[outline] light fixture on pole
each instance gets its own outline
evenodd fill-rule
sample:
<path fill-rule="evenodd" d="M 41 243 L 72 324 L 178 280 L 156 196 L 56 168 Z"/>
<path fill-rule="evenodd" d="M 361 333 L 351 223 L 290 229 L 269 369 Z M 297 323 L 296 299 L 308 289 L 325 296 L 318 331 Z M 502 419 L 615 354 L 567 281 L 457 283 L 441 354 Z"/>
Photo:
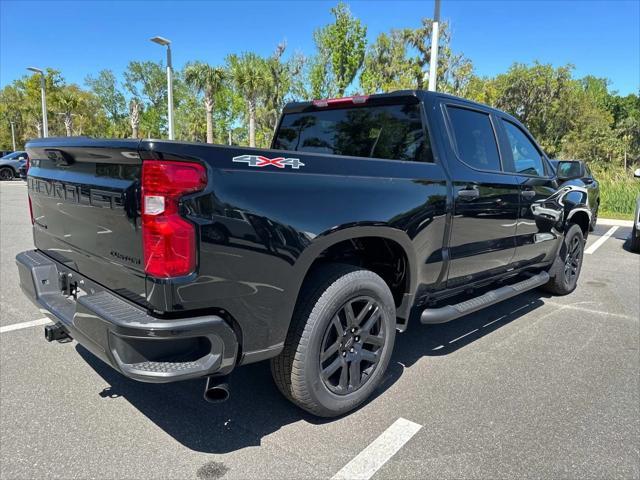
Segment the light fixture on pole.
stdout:
<path fill-rule="evenodd" d="M 429 76 L 428 91 L 436 91 L 437 69 L 438 45 L 440 10 L 440 0 L 435 0 L 434 12 L 434 16 L 432 25 L 431 52 L 429 71 Z"/>
<path fill-rule="evenodd" d="M 48 137 L 48 132 L 47 109 L 46 99 L 45 80 L 45 75 L 44 71 L 38 68 L 34 67 L 27 67 L 27 70 L 40 74 L 41 78 L 41 92 L 42 114 L 42 130 L 44 138 Z"/>
<path fill-rule="evenodd" d="M 167 47 L 167 79 L 168 101 L 168 130 L 170 140 L 174 140 L 174 123 L 173 100 L 173 85 L 172 72 L 171 41 L 163 37 L 157 36 L 150 39 L 153 42 Z"/>

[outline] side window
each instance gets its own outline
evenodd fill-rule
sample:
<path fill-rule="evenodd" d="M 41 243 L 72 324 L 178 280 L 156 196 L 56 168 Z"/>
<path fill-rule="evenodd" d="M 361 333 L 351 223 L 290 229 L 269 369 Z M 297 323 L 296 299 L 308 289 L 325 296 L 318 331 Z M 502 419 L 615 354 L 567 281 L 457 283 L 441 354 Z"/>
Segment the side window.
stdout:
<path fill-rule="evenodd" d="M 542 158 L 538 150 L 521 129 L 508 121 L 502 120 L 512 152 L 514 165 L 514 169 L 515 173 L 539 176 L 545 176 L 545 171 Z"/>
<path fill-rule="evenodd" d="M 493 128 L 488 114 L 468 109 L 448 106 L 447 110 L 453 127 L 456 146 L 463 161 L 468 165 L 476 169 L 497 171 L 501 170 L 500 158 Z"/>

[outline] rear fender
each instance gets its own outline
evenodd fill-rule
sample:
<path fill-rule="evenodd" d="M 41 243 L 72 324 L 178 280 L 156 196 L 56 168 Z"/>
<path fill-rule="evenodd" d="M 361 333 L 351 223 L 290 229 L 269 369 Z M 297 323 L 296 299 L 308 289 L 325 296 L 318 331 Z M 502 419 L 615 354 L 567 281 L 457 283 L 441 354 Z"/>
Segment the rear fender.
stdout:
<path fill-rule="evenodd" d="M 377 237 L 395 242 L 403 249 L 408 261 L 408 280 L 402 304 L 398 309 L 398 316 L 405 318 L 411 306 L 417 285 L 417 260 L 413 246 L 407 234 L 400 230 L 385 226 L 358 226 L 331 230 L 316 237 L 312 243 L 302 253 L 296 262 L 295 271 L 295 283 L 298 287 L 294 298 L 297 298 L 300 289 L 312 265 L 326 249 L 343 241 L 367 237 Z"/>

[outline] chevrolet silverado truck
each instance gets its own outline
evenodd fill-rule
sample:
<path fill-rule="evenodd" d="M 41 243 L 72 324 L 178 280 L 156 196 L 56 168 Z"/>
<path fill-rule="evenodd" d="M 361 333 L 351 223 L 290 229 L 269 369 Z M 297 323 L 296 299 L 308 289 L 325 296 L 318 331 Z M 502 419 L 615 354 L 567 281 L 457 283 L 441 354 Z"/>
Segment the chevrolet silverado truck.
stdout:
<path fill-rule="evenodd" d="M 206 379 L 205 399 L 220 402 L 229 396 L 226 378 L 236 367 L 269 359 L 275 384 L 286 398 L 315 415 L 328 417 L 343 414 L 363 403 L 380 384 L 392 354 L 396 332 L 454 320 L 539 286 L 560 296 L 576 289 L 591 218 L 586 189 L 573 185 L 561 185 L 548 159 L 523 124 L 506 113 L 456 97 L 425 91 L 402 91 L 385 94 L 291 103 L 285 107 L 269 150 L 149 139 L 109 140 L 82 138 L 46 138 L 29 142 L 28 192 L 35 248 L 16 256 L 22 291 L 55 322 L 44 329 L 48 341 L 72 339 L 125 376 L 142 382 L 170 382 L 197 378 Z"/>

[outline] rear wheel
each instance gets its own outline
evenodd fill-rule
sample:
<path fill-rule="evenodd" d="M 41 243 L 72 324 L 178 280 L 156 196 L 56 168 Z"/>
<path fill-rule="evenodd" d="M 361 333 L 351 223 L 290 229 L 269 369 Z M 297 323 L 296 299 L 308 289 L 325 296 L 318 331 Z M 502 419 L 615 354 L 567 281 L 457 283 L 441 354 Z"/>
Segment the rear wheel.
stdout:
<path fill-rule="evenodd" d="M 597 223 L 599 207 L 599 201 L 596 205 L 595 211 L 593 212 L 591 222 L 589 226 L 589 230 L 590 232 L 594 231 Z"/>
<path fill-rule="evenodd" d="M 636 252 L 640 252 L 640 233 L 637 228 L 635 223 L 634 222 L 630 243 L 630 247 L 632 251 Z"/>
<path fill-rule="evenodd" d="M 581 229 L 577 224 L 571 225 L 566 234 L 557 258 L 550 271 L 551 278 L 548 283 L 543 286 L 545 290 L 556 295 L 565 295 L 570 293 L 576 288 L 582 265 L 584 250 L 584 237 Z"/>
<path fill-rule="evenodd" d="M 349 265 L 329 264 L 314 271 L 303 287 L 294 314 L 283 352 L 271 361 L 272 374 L 279 389 L 287 398 L 302 408 L 318 416 L 329 417 L 340 415 L 355 408 L 367 399 L 380 383 L 389 362 L 395 338 L 395 307 L 392 294 L 383 279 L 373 272 Z"/>
<path fill-rule="evenodd" d="M 14 171 L 9 167 L 2 167 L 4 168 L 0 168 L 0 181 L 12 180 L 14 177 Z"/>

